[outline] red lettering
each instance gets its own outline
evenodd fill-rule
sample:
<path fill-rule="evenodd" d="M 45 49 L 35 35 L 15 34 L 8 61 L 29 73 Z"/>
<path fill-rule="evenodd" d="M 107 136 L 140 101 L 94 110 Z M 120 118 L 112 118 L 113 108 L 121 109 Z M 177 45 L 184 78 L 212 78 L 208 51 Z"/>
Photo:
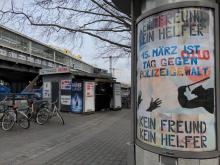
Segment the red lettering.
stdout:
<path fill-rule="evenodd" d="M 157 67 L 155 70 L 155 77 L 159 77 L 159 69 Z"/>
<path fill-rule="evenodd" d="M 203 51 L 200 50 L 199 49 L 197 54 L 192 51 L 192 53 L 188 53 L 187 51 L 186 54 L 184 50 L 181 51 L 181 56 L 182 58 L 186 57 L 197 58 L 201 60 L 209 60 L 210 58 L 210 54 L 209 50 L 201 50 Z"/>

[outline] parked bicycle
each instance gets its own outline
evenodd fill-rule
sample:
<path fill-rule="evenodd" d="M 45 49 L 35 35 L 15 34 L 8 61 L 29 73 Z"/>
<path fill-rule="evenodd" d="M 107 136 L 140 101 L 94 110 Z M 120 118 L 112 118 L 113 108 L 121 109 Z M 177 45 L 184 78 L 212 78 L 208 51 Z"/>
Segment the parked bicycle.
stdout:
<path fill-rule="evenodd" d="M 0 123 L 2 123 L 2 119 L 4 115 L 5 111 L 6 113 L 7 108 L 5 102 L 7 98 L 6 97 L 1 101 L 0 102 Z"/>
<path fill-rule="evenodd" d="M 21 128 L 28 129 L 30 126 L 30 122 L 28 118 L 24 112 L 20 109 L 14 105 L 8 105 L 4 102 L 7 100 L 4 100 L 3 107 L 3 115 L 1 119 L 1 125 L 3 130 L 7 131 L 12 129 L 15 123 L 17 123 Z"/>
<path fill-rule="evenodd" d="M 42 125 L 47 122 L 47 121 L 49 117 L 49 113 L 47 113 L 39 115 L 38 114 L 40 110 L 45 111 L 49 111 L 48 104 L 48 102 L 47 101 L 39 100 L 38 101 L 28 100 L 28 103 L 29 107 L 26 112 L 26 114 L 30 121 L 33 120 L 39 124 Z"/>
<path fill-rule="evenodd" d="M 51 103 L 51 109 L 45 108 L 40 109 L 38 113 L 37 112 L 37 116 L 36 119 L 38 123 L 42 123 L 43 124 L 47 122 L 47 121 L 53 117 L 58 117 L 58 118 L 62 125 L 66 124 L 64 122 L 64 121 L 63 117 L 62 117 L 60 112 L 56 105 L 58 101 L 58 98 L 55 102 Z"/>

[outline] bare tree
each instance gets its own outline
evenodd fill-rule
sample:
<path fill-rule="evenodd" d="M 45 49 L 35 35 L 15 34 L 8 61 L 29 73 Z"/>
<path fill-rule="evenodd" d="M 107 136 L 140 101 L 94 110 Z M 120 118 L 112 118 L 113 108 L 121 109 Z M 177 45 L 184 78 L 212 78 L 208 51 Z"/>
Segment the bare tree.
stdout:
<path fill-rule="evenodd" d="M 82 44 L 82 35 L 88 35 L 93 37 L 97 39 L 97 44 L 101 53 L 100 55 L 111 56 L 109 55 L 118 56 L 130 56 L 131 49 L 131 45 L 130 41 L 131 37 L 131 20 L 130 16 L 122 13 L 118 10 L 110 0 L 21 0 L 17 1 L 11 0 L 10 5 L 3 5 L 0 11 L 0 18 L 2 23 L 7 22 L 15 23 L 22 27 L 25 25 L 30 25 L 38 27 L 43 31 L 44 35 L 48 37 L 52 34 L 56 36 L 60 39 L 63 38 L 63 40 L 74 43 L 78 42 L 80 40 Z"/>

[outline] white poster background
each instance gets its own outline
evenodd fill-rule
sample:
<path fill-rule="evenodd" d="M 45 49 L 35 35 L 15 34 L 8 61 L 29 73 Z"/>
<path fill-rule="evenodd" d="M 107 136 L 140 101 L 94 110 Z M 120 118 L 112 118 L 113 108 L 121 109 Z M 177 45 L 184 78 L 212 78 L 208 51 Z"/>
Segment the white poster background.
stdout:
<path fill-rule="evenodd" d="M 64 105 L 71 105 L 71 95 L 61 95 L 61 104 Z"/>
<path fill-rule="evenodd" d="M 167 63 L 170 57 L 174 58 L 181 57 L 181 52 L 185 46 L 194 45 L 199 45 L 199 50 L 208 50 L 210 54 L 209 60 L 198 60 L 197 66 L 201 67 L 205 66 L 209 67 L 209 79 L 190 87 L 191 91 L 201 85 L 206 89 L 211 88 L 215 89 L 214 82 L 215 78 L 214 59 L 214 18 L 212 9 L 202 8 L 181 8 L 162 12 L 144 19 L 138 24 L 137 53 L 138 58 L 137 65 L 137 98 L 141 95 L 140 103 L 137 109 L 137 138 L 141 141 L 150 145 L 171 150 L 192 151 L 198 152 L 201 151 L 211 151 L 216 149 L 215 115 L 206 111 L 205 107 L 189 108 L 182 108 L 178 101 L 178 88 L 201 80 L 208 76 L 171 76 L 165 72 L 162 72 L 161 76 L 151 76 L 151 70 L 157 68 L 161 68 L 180 67 L 191 66 L 186 64 L 181 66 L 177 66 L 174 60 L 171 61 L 169 66 L 161 66 L 161 60 L 165 59 Z M 200 134 L 196 133 L 186 133 L 184 124 L 188 124 L 194 122 L 205 122 L 206 131 Z M 181 20 L 187 17 L 190 21 L 190 13 L 202 13 L 206 19 L 202 21 L 203 25 L 197 25 L 200 23 L 184 22 Z M 177 48 L 176 53 L 170 54 L 166 53 L 153 57 L 153 49 L 169 47 L 171 50 L 171 46 L 175 46 Z M 146 111 L 150 106 L 151 100 L 155 101 L 157 98 L 163 102 L 153 111 Z M 178 127 L 182 133 L 173 132 L 168 129 L 168 121 L 176 122 L 173 124 L 172 129 L 176 130 Z M 187 87 L 185 94 L 189 101 L 197 96 L 192 94 Z M 167 31 L 165 35 L 159 38 L 159 32 L 165 29 Z M 155 63 L 151 66 L 146 67 L 146 62 L 155 60 Z M 151 32 L 154 31 L 153 39 L 149 37 L 147 29 Z M 149 30 L 151 27 L 149 26 L 151 21 L 155 21 L 153 30 Z M 161 127 L 161 120 L 165 121 L 163 131 Z M 165 136 L 169 137 L 168 140 L 162 140 Z M 144 37 L 140 35 L 145 31 Z M 180 123 L 179 127 L 177 125 L 178 120 Z M 162 23 L 158 25 L 158 20 Z M 148 68 L 150 71 L 146 73 Z M 182 28 L 184 24 L 184 31 Z M 198 32 L 201 31 L 202 35 Z"/>
<path fill-rule="evenodd" d="M 122 107 L 121 104 L 121 84 L 117 83 L 114 83 L 113 90 L 114 88 L 114 94 L 113 92 L 114 98 L 114 108 L 121 108 Z"/>
<path fill-rule="evenodd" d="M 86 97 L 94 97 L 94 86 L 95 86 L 94 82 L 85 82 L 85 87 L 86 91 L 85 89 L 86 93 Z"/>
<path fill-rule="evenodd" d="M 51 82 L 44 82 L 43 85 L 43 98 L 51 98 Z"/>
<path fill-rule="evenodd" d="M 84 82 L 84 112 L 94 112 L 95 110 L 95 82 Z"/>
<path fill-rule="evenodd" d="M 61 80 L 61 89 L 64 90 L 71 90 L 71 80 Z"/>

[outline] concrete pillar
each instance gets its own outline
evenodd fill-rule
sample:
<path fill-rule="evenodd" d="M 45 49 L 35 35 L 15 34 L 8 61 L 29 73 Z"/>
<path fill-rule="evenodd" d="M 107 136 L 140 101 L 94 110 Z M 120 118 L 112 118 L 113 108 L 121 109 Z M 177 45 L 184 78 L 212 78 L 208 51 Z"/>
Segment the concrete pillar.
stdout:
<path fill-rule="evenodd" d="M 54 65 L 55 65 L 56 59 L 56 51 L 54 51 L 53 54 L 53 59 Z M 55 67 L 57 66 L 55 66 L 53 66 Z"/>
<path fill-rule="evenodd" d="M 134 131 L 134 164 L 139 165 L 219 165 L 220 148 L 220 144 L 218 140 L 220 135 L 220 114 L 219 110 L 220 105 L 218 101 L 220 95 L 219 88 L 220 79 L 219 72 L 219 6 L 216 0 L 144 0 L 140 1 L 134 0 L 132 2 L 133 29 L 132 60 L 133 62 L 132 67 L 133 99 L 132 108 L 134 111 L 133 125 Z"/>

